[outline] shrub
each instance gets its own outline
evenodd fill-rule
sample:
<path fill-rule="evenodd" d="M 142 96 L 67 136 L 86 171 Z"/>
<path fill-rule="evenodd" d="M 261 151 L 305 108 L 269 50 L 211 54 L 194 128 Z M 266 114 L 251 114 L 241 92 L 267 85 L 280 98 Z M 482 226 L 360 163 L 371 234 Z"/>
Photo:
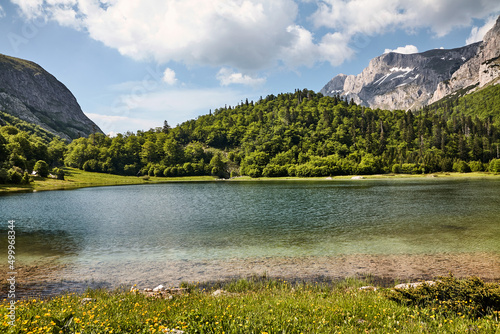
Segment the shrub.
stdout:
<path fill-rule="evenodd" d="M 420 169 L 417 164 L 410 163 L 406 163 L 401 165 L 401 173 L 408 174 L 416 174 L 420 172 Z"/>
<path fill-rule="evenodd" d="M 24 172 L 24 173 L 21 180 L 21 184 L 29 184 L 31 181 L 31 179 L 28 173 L 26 172 Z"/>
<path fill-rule="evenodd" d="M 65 176 L 65 173 L 63 169 L 61 168 L 53 168 L 52 172 L 56 177 L 59 180 L 64 180 Z"/>
<path fill-rule="evenodd" d="M 388 294 L 388 298 L 404 305 L 417 305 L 423 307 L 433 307 L 438 308 L 446 312 L 459 312 L 476 317 L 484 316 L 493 312 L 498 312 L 500 309 L 500 285 L 492 283 L 484 283 L 481 279 L 474 277 L 463 280 L 458 280 L 452 275 L 445 277 L 441 277 L 435 285 L 423 284 L 415 288 L 401 289 L 394 289 Z"/>
<path fill-rule="evenodd" d="M 137 173 L 137 166 L 134 164 L 128 164 L 124 166 L 124 174 L 127 175 L 136 175 Z"/>
<path fill-rule="evenodd" d="M 102 170 L 100 163 L 96 160 L 94 159 L 90 159 L 83 164 L 82 169 L 86 171 L 95 172 L 101 172 Z"/>
<path fill-rule="evenodd" d="M 7 183 L 9 178 L 7 170 L 4 168 L 0 168 L 0 183 Z"/>
<path fill-rule="evenodd" d="M 500 159 L 494 159 L 490 161 L 489 166 L 489 171 L 495 173 L 500 173 Z"/>
<path fill-rule="evenodd" d="M 47 177 L 49 173 L 49 167 L 47 163 L 43 160 L 38 160 L 35 164 L 33 170 L 37 172 L 38 174 L 39 175 L 43 177 Z"/>
<path fill-rule="evenodd" d="M 16 184 L 20 184 L 22 180 L 23 175 L 21 173 L 20 169 L 16 167 L 12 167 L 12 168 L 8 170 L 7 175 L 8 173 L 8 183 Z"/>
<path fill-rule="evenodd" d="M 481 161 L 473 161 L 469 162 L 470 171 L 474 172 L 477 172 L 484 171 L 484 169 L 483 165 Z"/>
<path fill-rule="evenodd" d="M 287 176 L 288 174 L 287 168 L 288 167 L 271 164 L 269 164 L 263 169 L 262 174 L 265 177 L 274 177 Z"/>
<path fill-rule="evenodd" d="M 260 169 L 258 168 L 252 168 L 248 171 L 248 175 L 253 178 L 257 178 L 262 176 L 262 173 Z"/>
<path fill-rule="evenodd" d="M 469 166 L 465 161 L 459 160 L 453 164 L 453 171 L 461 173 L 467 173 L 471 172 L 471 170 Z"/>
<path fill-rule="evenodd" d="M 449 158 L 443 158 L 439 164 L 440 167 L 442 172 L 451 172 L 453 169 L 453 164 L 451 159 Z"/>
<path fill-rule="evenodd" d="M 163 171 L 164 169 L 160 167 L 155 167 L 154 170 L 154 176 L 156 177 L 160 177 L 164 175 Z"/>

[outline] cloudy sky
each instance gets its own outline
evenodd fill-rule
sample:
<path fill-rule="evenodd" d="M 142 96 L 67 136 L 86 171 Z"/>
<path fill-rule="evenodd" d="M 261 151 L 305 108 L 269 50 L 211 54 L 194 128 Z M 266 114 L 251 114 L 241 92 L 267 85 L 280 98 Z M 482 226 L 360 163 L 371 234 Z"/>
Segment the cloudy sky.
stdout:
<path fill-rule="evenodd" d="M 34 61 L 54 75 L 73 92 L 85 113 L 107 133 L 133 131 L 161 126 L 166 119 L 172 126 L 225 105 L 235 105 L 244 99 L 255 100 L 262 96 L 306 88 L 318 91 L 334 76 L 340 73 L 357 74 L 367 65 L 370 59 L 386 52 L 414 53 L 436 48 L 453 48 L 479 41 L 500 14 L 500 1 L 493 0 L 231 0 L 0 0 L 0 53 Z"/>

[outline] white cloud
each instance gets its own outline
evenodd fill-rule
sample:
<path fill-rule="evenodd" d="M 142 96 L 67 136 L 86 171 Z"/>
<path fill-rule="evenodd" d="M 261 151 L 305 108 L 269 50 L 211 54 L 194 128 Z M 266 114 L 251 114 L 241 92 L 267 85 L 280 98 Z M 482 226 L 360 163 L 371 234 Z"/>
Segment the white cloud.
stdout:
<path fill-rule="evenodd" d="M 485 23 L 482 27 L 473 26 L 475 27 L 473 27 L 469 36 L 466 40 L 466 44 L 468 45 L 477 42 L 482 41 L 484 36 L 494 25 L 496 21 L 497 17 L 495 16 L 491 16 Z"/>
<path fill-rule="evenodd" d="M 0 4 L 0 18 L 6 17 L 4 16 L 6 15 L 4 10 L 2 6 Z"/>
<path fill-rule="evenodd" d="M 85 32 L 92 38 L 132 58 L 165 64 L 172 61 L 192 66 L 213 66 L 223 68 L 233 68 L 242 73 L 252 73 L 257 70 L 268 69 L 278 64 L 284 64 L 289 67 L 311 66 L 326 61 L 335 66 L 350 58 L 369 43 L 370 36 L 374 36 L 398 29 L 404 29 L 410 32 L 420 29 L 430 30 L 437 36 L 444 36 L 454 28 L 471 26 L 473 19 L 482 19 L 500 12 L 500 2 L 496 0 L 423 0 L 419 1 L 393 0 L 215 0 L 208 1 L 188 0 L 10 0 L 17 5 L 26 18 L 42 17 Z M 298 15 L 300 2 L 308 2 L 308 7 L 317 4 L 317 10 L 308 17 Z M 476 40 L 486 28 L 482 27 L 472 31 L 469 40 Z M 299 21 L 311 24 L 311 28 L 298 25 Z M 250 80 L 242 74 L 239 81 Z"/>
<path fill-rule="evenodd" d="M 395 0 L 354 0 L 350 1 L 340 0 L 320 0 L 317 11 L 311 17 L 316 27 L 325 27 L 337 30 L 350 37 L 360 33 L 369 36 L 381 34 L 394 29 L 402 29 L 412 30 L 422 28 L 430 28 L 438 36 L 444 36 L 455 27 L 462 27 L 470 25 L 473 18 L 482 18 L 500 11 L 500 2 L 496 0 L 480 0 L 476 1 L 464 0 L 427 0 L 417 1 Z"/>
<path fill-rule="evenodd" d="M 164 72 L 162 80 L 167 84 L 169 85 L 173 85 L 177 82 L 176 75 L 175 71 L 169 68 L 166 68 Z"/>
<path fill-rule="evenodd" d="M 333 66 L 337 66 L 341 64 L 344 60 L 349 59 L 355 54 L 355 51 L 348 45 L 350 40 L 346 35 L 336 32 L 338 33 L 329 33 L 324 35 L 318 47 L 320 56 L 322 60 L 329 61 Z"/>
<path fill-rule="evenodd" d="M 237 73 L 230 69 L 223 66 L 219 71 L 216 76 L 217 80 L 219 80 L 222 86 L 227 86 L 233 84 L 239 84 L 255 86 L 263 84 L 266 82 L 266 78 L 255 78 L 248 75 L 245 75 L 241 73 Z"/>
<path fill-rule="evenodd" d="M 139 60 L 148 60 L 153 59 L 161 63 L 173 61 L 194 65 L 227 66 L 248 70 L 259 69 L 274 65 L 282 51 L 296 43 L 297 36 L 286 29 L 296 20 L 298 5 L 292 0 L 236 0 L 232 1 L 222 0 L 201 1 L 197 0 L 116 0 L 104 2 L 99 0 L 10 0 L 18 5 L 27 18 L 42 16 L 66 26 L 71 26 L 86 30 L 92 38 L 118 50 L 123 54 Z"/>
<path fill-rule="evenodd" d="M 403 54 L 410 54 L 417 53 L 419 52 L 417 47 L 413 45 L 405 45 L 407 46 L 397 48 L 392 50 L 390 49 L 385 49 L 384 53 L 389 53 L 391 52 Z"/>

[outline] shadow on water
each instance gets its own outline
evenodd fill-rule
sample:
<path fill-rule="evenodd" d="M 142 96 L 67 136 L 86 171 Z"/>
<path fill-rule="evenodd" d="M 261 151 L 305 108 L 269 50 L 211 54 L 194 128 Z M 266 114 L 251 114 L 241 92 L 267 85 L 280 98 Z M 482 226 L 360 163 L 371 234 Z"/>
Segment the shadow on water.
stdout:
<path fill-rule="evenodd" d="M 36 260 L 37 258 L 58 257 L 65 257 L 77 255 L 81 249 L 81 245 L 75 239 L 72 235 L 66 231 L 60 230 L 32 230 L 28 231 L 16 231 L 15 247 L 16 251 L 16 260 L 25 263 L 29 263 Z M 8 231 L 3 227 L 0 231 L 0 249 L 7 249 L 8 243 Z"/>

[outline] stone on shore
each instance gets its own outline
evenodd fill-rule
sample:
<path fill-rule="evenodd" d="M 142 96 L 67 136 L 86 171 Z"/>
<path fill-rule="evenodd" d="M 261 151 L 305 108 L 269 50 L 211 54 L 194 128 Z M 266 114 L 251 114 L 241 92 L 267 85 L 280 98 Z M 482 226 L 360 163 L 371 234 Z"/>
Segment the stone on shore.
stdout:
<path fill-rule="evenodd" d="M 161 285 L 156 286 L 158 287 L 153 288 L 153 292 L 157 292 L 162 291 L 164 290 L 164 286 L 160 284 Z"/>
<path fill-rule="evenodd" d="M 396 289 L 402 289 L 417 288 L 417 287 L 425 284 L 431 286 L 437 283 L 434 281 L 423 281 L 425 282 L 421 282 L 405 283 L 399 284 L 394 287 Z"/>

